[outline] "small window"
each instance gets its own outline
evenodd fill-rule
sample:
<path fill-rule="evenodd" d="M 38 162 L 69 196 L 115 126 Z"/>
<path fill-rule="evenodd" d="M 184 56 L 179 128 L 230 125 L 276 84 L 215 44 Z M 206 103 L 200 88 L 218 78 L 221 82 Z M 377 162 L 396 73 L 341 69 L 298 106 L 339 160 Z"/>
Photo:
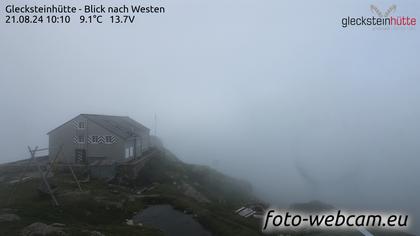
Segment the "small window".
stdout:
<path fill-rule="evenodd" d="M 75 149 L 75 162 L 78 163 L 86 163 L 87 159 L 86 158 L 86 150 L 84 149 Z"/>
<path fill-rule="evenodd" d="M 81 144 L 85 143 L 85 136 L 81 135 L 79 136 L 78 137 L 78 143 Z"/>
<path fill-rule="evenodd" d="M 112 142 L 112 136 L 108 135 L 109 136 L 105 136 L 105 141 L 107 144 L 111 144 Z"/>
<path fill-rule="evenodd" d="M 82 122 L 78 122 L 78 129 L 85 129 L 85 122 L 81 121 Z"/>
<path fill-rule="evenodd" d="M 134 150 L 133 146 L 129 146 L 131 147 L 126 147 L 125 150 L 125 158 L 130 158 L 134 156 Z"/>
<path fill-rule="evenodd" d="M 125 158 L 129 158 L 129 148 L 126 148 L 125 151 Z"/>
<path fill-rule="evenodd" d="M 92 143 L 98 143 L 99 141 L 99 136 L 95 135 L 93 136 L 92 137 Z"/>
<path fill-rule="evenodd" d="M 133 150 L 135 149 L 131 146 L 129 149 L 129 157 L 133 157 L 134 155 Z"/>

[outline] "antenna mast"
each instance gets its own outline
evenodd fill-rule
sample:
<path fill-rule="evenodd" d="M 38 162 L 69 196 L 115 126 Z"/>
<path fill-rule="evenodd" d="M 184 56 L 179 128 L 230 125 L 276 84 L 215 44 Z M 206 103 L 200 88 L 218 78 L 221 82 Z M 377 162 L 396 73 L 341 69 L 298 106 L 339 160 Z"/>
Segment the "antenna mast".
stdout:
<path fill-rule="evenodd" d="M 157 138 L 157 115 L 155 112 L 154 117 L 154 133 Z"/>

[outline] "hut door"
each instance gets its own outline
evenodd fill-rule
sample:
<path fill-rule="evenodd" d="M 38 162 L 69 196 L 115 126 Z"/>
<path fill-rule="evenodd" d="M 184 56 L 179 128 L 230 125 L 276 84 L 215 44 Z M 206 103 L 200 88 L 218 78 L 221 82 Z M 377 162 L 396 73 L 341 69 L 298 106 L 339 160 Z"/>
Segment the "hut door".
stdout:
<path fill-rule="evenodd" d="M 75 149 L 75 162 L 78 163 L 86 163 L 87 159 L 86 161 L 86 150 L 84 149 Z"/>

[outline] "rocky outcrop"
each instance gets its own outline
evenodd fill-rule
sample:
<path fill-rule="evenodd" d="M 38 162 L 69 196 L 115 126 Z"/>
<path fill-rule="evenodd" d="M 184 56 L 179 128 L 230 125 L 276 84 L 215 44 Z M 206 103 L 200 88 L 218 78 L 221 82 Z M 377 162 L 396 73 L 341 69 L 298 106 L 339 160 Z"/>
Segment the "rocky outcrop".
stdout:
<path fill-rule="evenodd" d="M 51 225 L 48 225 L 40 222 L 36 222 L 28 226 L 23 229 L 21 235 L 24 236 L 64 236 L 68 235 L 63 231 L 63 228 Z"/>
<path fill-rule="evenodd" d="M 183 183 L 183 191 L 185 195 L 194 199 L 199 202 L 204 203 L 209 203 L 210 201 L 209 199 L 204 196 L 204 195 L 199 192 L 192 186 L 186 183 Z"/>
<path fill-rule="evenodd" d="M 20 217 L 18 215 L 9 213 L 2 213 L 4 214 L 0 214 L 0 223 L 2 222 L 6 222 L 19 221 L 20 219 Z"/>
<path fill-rule="evenodd" d="M 89 235 L 90 236 L 105 236 L 105 235 L 98 231 L 94 231 L 84 230 L 82 232 Z"/>

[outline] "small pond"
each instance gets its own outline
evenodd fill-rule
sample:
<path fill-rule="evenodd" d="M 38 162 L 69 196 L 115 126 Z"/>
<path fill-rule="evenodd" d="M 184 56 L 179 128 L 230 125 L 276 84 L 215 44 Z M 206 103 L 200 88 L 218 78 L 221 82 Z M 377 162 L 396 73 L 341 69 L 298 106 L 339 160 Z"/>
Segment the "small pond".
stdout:
<path fill-rule="evenodd" d="M 177 210 L 176 210 L 169 205 L 155 205 L 147 208 L 139 213 L 133 217 L 133 223 L 139 223 L 160 229 L 167 236 L 181 236 L 179 235 L 188 236 L 211 236 L 210 232 L 206 230 L 191 216 Z"/>

